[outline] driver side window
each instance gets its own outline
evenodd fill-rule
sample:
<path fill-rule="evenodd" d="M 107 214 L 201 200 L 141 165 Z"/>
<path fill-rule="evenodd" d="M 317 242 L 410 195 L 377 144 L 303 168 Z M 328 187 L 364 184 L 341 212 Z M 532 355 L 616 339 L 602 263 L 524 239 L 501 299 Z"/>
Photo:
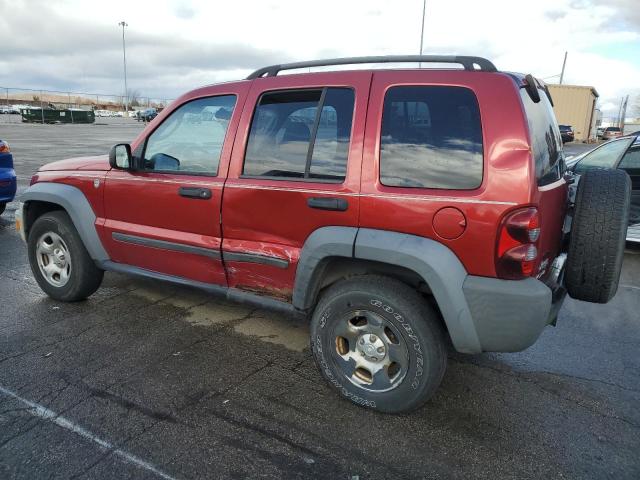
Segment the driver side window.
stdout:
<path fill-rule="evenodd" d="M 184 104 L 177 109 L 148 137 L 143 157 L 142 166 L 143 170 L 170 173 L 180 173 L 216 175 L 227 129 L 236 101 L 235 95 L 227 95 L 197 99 Z"/>

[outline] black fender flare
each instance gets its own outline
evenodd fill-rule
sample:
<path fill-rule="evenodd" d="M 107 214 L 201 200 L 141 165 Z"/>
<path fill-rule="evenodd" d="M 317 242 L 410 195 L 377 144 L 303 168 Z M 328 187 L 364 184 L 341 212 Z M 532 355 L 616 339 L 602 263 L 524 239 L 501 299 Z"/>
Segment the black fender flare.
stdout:
<path fill-rule="evenodd" d="M 41 201 L 60 205 L 69 215 L 85 247 L 94 261 L 100 263 L 109 260 L 109 256 L 102 244 L 95 226 L 96 216 L 89 202 L 82 191 L 76 187 L 64 184 L 49 182 L 38 182 L 31 186 L 21 195 L 20 200 L 27 208 L 29 201 Z"/>
<path fill-rule="evenodd" d="M 417 273 L 429 287 L 439 307 L 453 343 L 458 352 L 477 353 L 482 351 L 480 340 L 463 289 L 464 283 L 468 276 L 464 267 L 455 254 L 446 246 L 434 240 L 418 236 L 403 233 L 364 228 L 346 227 L 323 227 L 313 232 L 304 244 L 297 267 L 293 296 L 293 303 L 295 308 L 306 311 L 313 306 L 324 260 L 330 257 L 342 257 L 369 260 L 403 267 Z"/>

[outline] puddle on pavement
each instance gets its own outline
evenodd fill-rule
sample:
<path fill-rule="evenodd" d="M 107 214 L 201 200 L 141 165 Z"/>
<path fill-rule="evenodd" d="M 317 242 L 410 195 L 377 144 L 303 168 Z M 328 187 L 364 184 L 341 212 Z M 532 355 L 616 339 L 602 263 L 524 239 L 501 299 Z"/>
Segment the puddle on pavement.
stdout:
<path fill-rule="evenodd" d="M 256 338 L 262 341 L 283 346 L 287 349 L 300 352 L 308 347 L 309 337 L 309 329 L 306 323 L 290 318 L 274 312 L 258 311 L 253 316 L 246 318 L 253 309 L 245 305 L 212 299 L 207 293 L 196 291 L 173 290 L 164 286 L 141 285 L 130 292 L 149 301 L 186 309 L 185 320 L 193 325 L 202 326 L 211 326 L 224 324 L 234 321 L 240 321 L 234 328 L 235 332 Z"/>
<path fill-rule="evenodd" d="M 197 305 L 189 309 L 186 320 L 192 324 L 202 326 L 209 326 L 226 323 L 233 320 L 237 320 L 246 317 L 252 310 L 246 306 L 227 303 L 214 302 L 201 305 Z"/>
<path fill-rule="evenodd" d="M 133 289 L 130 293 L 143 298 L 151 302 L 157 302 L 164 299 L 173 293 L 165 288 L 160 288 L 144 286 Z"/>
<path fill-rule="evenodd" d="M 180 308 L 188 309 L 205 303 L 211 300 L 211 295 L 205 292 L 195 291 L 181 291 L 170 297 L 162 300 L 162 303 L 168 304 Z"/>
<path fill-rule="evenodd" d="M 288 349 L 295 351 L 302 351 L 308 347 L 309 339 L 309 329 L 306 323 L 299 320 L 291 319 L 275 313 L 267 312 L 259 312 L 256 315 L 246 319 L 234 327 L 235 331 L 245 335 L 258 337 L 260 340 L 271 343 L 281 345 Z"/>

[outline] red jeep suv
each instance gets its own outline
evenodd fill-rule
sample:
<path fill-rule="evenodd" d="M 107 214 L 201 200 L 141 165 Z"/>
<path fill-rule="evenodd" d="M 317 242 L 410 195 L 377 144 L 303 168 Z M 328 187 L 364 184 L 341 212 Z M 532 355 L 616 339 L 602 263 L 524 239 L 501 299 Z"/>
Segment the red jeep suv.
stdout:
<path fill-rule="evenodd" d="M 455 56 L 404 56 L 339 59 L 270 66 L 256 71 L 245 80 L 200 88 L 183 95 L 154 119 L 132 144 L 117 144 L 108 155 L 58 161 L 40 168 L 23 197 L 16 222 L 27 243 L 32 272 L 43 290 L 54 299 L 78 302 L 98 289 L 105 270 L 135 274 L 199 287 L 231 299 L 284 310 L 311 319 L 311 349 L 322 375 L 338 392 L 357 404 L 386 412 L 410 411 L 425 402 L 439 385 L 445 371 L 448 343 L 460 352 L 519 351 L 533 344 L 546 326 L 554 323 L 566 292 L 576 299 L 606 303 L 616 292 L 622 261 L 631 182 L 623 171 L 593 169 L 579 177 L 566 172 L 561 139 L 548 89 L 534 77 L 502 72 L 484 58 Z M 279 75 L 281 71 L 321 66 L 387 62 L 453 63 L 463 68 L 360 70 Z"/>

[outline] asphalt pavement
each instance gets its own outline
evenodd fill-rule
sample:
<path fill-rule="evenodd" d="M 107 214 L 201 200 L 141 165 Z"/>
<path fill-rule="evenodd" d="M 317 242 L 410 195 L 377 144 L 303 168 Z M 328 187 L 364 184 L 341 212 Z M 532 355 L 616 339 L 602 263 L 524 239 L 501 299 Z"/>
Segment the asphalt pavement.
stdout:
<path fill-rule="evenodd" d="M 409 415 L 382 415 L 350 404 L 329 389 L 316 370 L 307 347 L 308 326 L 302 321 L 222 301 L 197 290 L 107 272 L 102 288 L 87 301 L 71 304 L 52 301 L 39 290 L 29 269 L 25 247 L 13 229 L 11 205 L 0 221 L 0 479 L 81 478 L 183 479 L 210 478 L 328 478 L 332 479 L 425 478 L 551 478 L 640 479 L 640 316 L 640 248 L 627 248 L 619 292 L 609 305 L 594 305 L 568 299 L 561 310 L 557 327 L 548 327 L 535 345 L 521 353 L 470 356 L 451 353 L 442 386 L 427 406 Z M 114 142 L 131 140 L 141 129 L 141 125 L 121 123 L 105 125 L 0 125 L 0 136 L 12 145 L 21 187 L 27 186 L 29 177 L 42 163 L 74 155 L 105 153 Z"/>

